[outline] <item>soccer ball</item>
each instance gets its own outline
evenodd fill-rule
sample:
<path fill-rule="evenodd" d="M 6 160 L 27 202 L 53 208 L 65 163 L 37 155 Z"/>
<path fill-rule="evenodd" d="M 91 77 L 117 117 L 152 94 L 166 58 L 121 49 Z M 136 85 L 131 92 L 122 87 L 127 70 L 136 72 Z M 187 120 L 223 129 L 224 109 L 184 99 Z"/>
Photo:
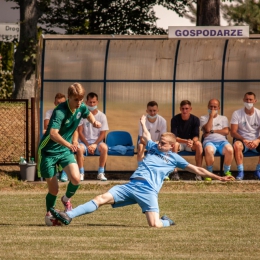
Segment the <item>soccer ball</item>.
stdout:
<path fill-rule="evenodd" d="M 62 224 L 59 220 L 55 219 L 51 213 L 50 212 L 47 212 L 46 216 L 45 214 L 45 222 L 47 226 L 61 226 Z"/>

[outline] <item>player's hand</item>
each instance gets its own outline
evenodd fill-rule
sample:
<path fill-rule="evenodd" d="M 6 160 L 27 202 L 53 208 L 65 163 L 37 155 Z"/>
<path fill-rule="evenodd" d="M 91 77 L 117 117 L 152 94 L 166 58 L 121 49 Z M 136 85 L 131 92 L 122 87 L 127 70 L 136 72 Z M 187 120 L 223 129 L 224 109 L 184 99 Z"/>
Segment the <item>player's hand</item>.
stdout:
<path fill-rule="evenodd" d="M 79 147 L 79 145 L 78 141 L 73 141 L 72 144 L 78 147 Z"/>
<path fill-rule="evenodd" d="M 78 148 L 78 143 L 77 145 L 73 144 L 71 144 L 69 148 L 73 153 L 77 152 Z"/>
<path fill-rule="evenodd" d="M 97 145 L 96 144 L 92 144 L 88 146 L 88 153 L 92 154 L 93 156 L 97 147 Z"/>
<path fill-rule="evenodd" d="M 146 121 L 146 117 L 147 116 L 143 115 L 142 116 L 140 119 L 141 124 L 143 124 L 144 125 Z"/>
<path fill-rule="evenodd" d="M 189 139 L 187 141 L 187 146 L 191 148 L 193 146 L 194 142 L 193 140 Z"/>
<path fill-rule="evenodd" d="M 223 181 L 233 181 L 236 179 L 232 176 L 224 176 L 223 178 L 222 176 L 220 180 Z"/>
<path fill-rule="evenodd" d="M 95 121 L 93 124 L 93 127 L 97 128 L 101 128 L 101 123 L 99 121 Z"/>

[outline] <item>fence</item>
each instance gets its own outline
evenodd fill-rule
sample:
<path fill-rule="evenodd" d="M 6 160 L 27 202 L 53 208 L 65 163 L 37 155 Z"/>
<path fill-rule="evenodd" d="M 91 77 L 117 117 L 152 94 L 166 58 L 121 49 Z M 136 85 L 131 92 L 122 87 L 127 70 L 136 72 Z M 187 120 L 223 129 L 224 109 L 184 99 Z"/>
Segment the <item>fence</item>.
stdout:
<path fill-rule="evenodd" d="M 18 165 L 20 157 L 23 156 L 28 161 L 30 157 L 35 157 L 36 152 L 35 143 L 35 98 L 31 98 L 31 102 L 27 99 L 0 99 L 0 137 L 1 135 L 0 144 L 0 165 Z"/>

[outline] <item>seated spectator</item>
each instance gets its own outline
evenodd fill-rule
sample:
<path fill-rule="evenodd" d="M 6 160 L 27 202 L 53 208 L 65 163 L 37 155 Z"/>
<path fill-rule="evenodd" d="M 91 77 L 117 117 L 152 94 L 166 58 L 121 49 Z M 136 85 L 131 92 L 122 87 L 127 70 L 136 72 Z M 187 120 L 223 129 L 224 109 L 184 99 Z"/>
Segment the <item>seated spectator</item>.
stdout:
<path fill-rule="evenodd" d="M 82 119 L 78 127 L 79 139 L 79 148 L 76 155 L 77 160 L 81 176 L 81 180 L 84 180 L 84 156 L 91 155 L 99 155 L 99 166 L 98 170 L 97 179 L 102 181 L 106 181 L 108 179 L 105 177 L 104 168 L 106 163 L 108 150 L 107 145 L 102 141 L 105 139 L 106 131 L 109 130 L 106 115 L 97 109 L 98 101 L 98 96 L 95 92 L 90 92 L 87 96 L 86 100 L 86 104 L 88 108 L 94 116 L 96 120 L 102 124 L 101 128 L 94 128 L 92 124 L 89 123 L 86 119 Z"/>
<path fill-rule="evenodd" d="M 257 101 L 256 96 L 253 92 L 246 92 L 243 99 L 244 103 L 244 107 L 240 109 L 233 112 L 231 119 L 231 135 L 234 139 L 233 145 L 234 149 L 235 160 L 237 165 L 238 174 L 236 178 L 238 180 L 243 180 L 244 176 L 243 153 L 244 153 L 250 150 L 255 153 L 260 155 L 259 150 L 260 152 L 260 138 L 259 134 L 260 126 L 260 110 L 254 107 L 254 105 Z M 260 156 L 254 174 L 257 179 L 260 179 Z"/>
<path fill-rule="evenodd" d="M 202 166 L 203 152 L 202 144 L 199 140 L 199 133 L 200 123 L 199 118 L 191 114 L 192 109 L 190 100 L 183 100 L 180 104 L 180 109 L 181 113 L 174 116 L 171 120 L 171 131 L 176 137 L 176 141 L 177 141 L 175 145 L 174 152 L 184 151 L 193 152 L 195 151 L 195 156 L 196 166 L 200 167 Z M 180 179 L 178 172 L 174 172 L 173 179 L 178 180 Z M 201 176 L 196 175 L 195 180 L 201 180 Z"/>
<path fill-rule="evenodd" d="M 224 155 L 224 174 L 231 177 L 230 167 L 231 169 L 231 164 L 233 157 L 233 149 L 231 144 L 227 140 L 227 136 L 229 133 L 228 119 L 224 116 L 217 114 L 220 108 L 220 104 L 219 100 L 215 99 L 211 99 L 208 103 L 208 115 L 201 116 L 200 121 L 200 125 L 203 132 L 203 141 L 204 155 L 206 163 L 206 167 L 208 171 L 213 172 L 214 156 L 217 150 L 221 155 Z M 207 178 L 206 180 L 212 180 Z"/>
<path fill-rule="evenodd" d="M 44 122 L 44 127 L 43 134 L 45 133 L 49 124 L 50 119 L 52 115 L 54 109 L 51 109 L 47 111 L 45 115 Z M 62 103 L 66 101 L 66 97 L 65 95 L 61 93 L 57 93 L 55 96 L 54 104 L 56 108 L 60 103 Z"/>
<path fill-rule="evenodd" d="M 167 125 L 166 121 L 162 116 L 158 115 L 159 109 L 158 110 L 158 105 L 156 101 L 149 101 L 147 105 L 147 109 L 146 111 L 147 115 L 146 126 L 151 136 L 152 141 L 157 142 L 160 140 L 161 135 L 167 131 Z M 139 166 L 142 162 L 144 157 L 145 147 L 145 143 L 142 137 L 143 131 L 140 123 L 139 125 L 139 141 L 137 147 L 137 158 L 138 164 Z"/>
<path fill-rule="evenodd" d="M 59 164 L 58 166 L 57 164 L 57 176 L 58 180 L 60 178 L 61 181 L 64 182 L 68 181 L 68 177 L 66 173 Z M 54 109 L 51 109 L 46 112 L 44 120 L 44 128 L 43 133 L 44 135 L 47 130 L 51 116 L 52 116 L 53 112 Z M 61 93 L 57 93 L 55 96 L 54 104 L 56 108 L 60 103 L 62 103 L 66 101 L 66 97 L 65 95 Z"/>

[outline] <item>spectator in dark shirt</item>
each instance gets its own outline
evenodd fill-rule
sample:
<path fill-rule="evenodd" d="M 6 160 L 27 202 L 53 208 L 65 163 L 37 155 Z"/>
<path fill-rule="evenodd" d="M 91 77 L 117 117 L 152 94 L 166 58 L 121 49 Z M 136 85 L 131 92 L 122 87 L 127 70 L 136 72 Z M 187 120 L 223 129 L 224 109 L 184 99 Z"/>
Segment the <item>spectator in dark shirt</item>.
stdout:
<path fill-rule="evenodd" d="M 200 121 L 199 118 L 191 114 L 192 109 L 190 100 L 183 100 L 180 104 L 180 109 L 181 113 L 174 116 L 171 120 L 171 131 L 176 137 L 176 144 L 174 150 L 174 152 L 184 151 L 193 152 L 195 151 L 195 156 L 196 166 L 200 167 L 202 166 L 203 152 L 202 144 L 199 140 Z M 177 171 L 173 174 L 173 179 L 178 180 L 180 179 Z M 195 176 L 196 180 L 201 180 L 201 176 Z"/>

